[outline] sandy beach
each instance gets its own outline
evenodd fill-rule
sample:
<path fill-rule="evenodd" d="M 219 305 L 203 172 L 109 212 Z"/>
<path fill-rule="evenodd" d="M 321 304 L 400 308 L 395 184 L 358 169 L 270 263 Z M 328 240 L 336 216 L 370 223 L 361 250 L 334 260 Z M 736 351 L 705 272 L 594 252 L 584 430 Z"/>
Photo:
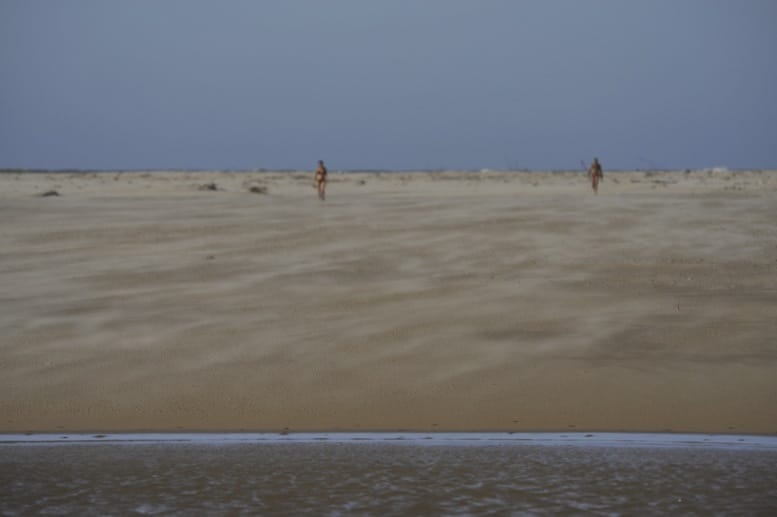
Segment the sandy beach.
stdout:
<path fill-rule="evenodd" d="M 777 434 L 777 171 L 606 172 L 597 197 L 581 172 L 459 172 L 331 173 L 326 202 L 317 201 L 311 172 L 2 172 L 0 182 L 0 432 L 151 431 L 333 431 L 337 430 L 492 431 L 580 430 Z"/>

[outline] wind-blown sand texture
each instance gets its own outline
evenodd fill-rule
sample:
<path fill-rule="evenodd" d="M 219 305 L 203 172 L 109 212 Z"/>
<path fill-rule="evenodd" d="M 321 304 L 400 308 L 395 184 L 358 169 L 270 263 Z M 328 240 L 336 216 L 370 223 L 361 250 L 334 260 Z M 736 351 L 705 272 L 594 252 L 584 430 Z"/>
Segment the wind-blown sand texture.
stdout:
<path fill-rule="evenodd" d="M 612 430 L 777 433 L 777 171 L 607 172 L 598 196 L 593 195 L 584 174 L 539 172 L 331 173 L 326 203 L 317 201 L 311 172 L 201 172 L 1 173 L 0 186 L 0 431 L 267 430 Z"/>

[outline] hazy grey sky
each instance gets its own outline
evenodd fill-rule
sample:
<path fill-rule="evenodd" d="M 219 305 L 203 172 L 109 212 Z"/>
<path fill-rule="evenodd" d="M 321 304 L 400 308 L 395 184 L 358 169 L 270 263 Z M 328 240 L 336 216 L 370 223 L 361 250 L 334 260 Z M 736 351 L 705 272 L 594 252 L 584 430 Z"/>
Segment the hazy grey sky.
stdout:
<path fill-rule="evenodd" d="M 610 168 L 686 167 L 777 168 L 777 0 L 31 0 L 0 0 L 0 167 L 51 168 L 311 168 L 320 157 L 334 169 L 395 168 L 573 168 L 597 155 Z"/>

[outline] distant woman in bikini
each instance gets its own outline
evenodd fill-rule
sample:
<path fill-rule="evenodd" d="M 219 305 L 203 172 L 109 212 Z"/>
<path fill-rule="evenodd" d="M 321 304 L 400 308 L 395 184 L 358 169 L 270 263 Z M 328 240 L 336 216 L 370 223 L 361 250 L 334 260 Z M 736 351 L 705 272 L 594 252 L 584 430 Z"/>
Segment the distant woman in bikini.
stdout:
<path fill-rule="evenodd" d="M 325 198 L 325 191 L 327 174 L 327 170 L 322 160 L 318 160 L 318 165 L 315 172 L 315 180 L 317 188 L 318 194 L 318 198 L 323 201 Z"/>
<path fill-rule="evenodd" d="M 598 194 L 598 186 L 600 181 L 603 177 L 603 173 L 601 165 L 598 160 L 598 158 L 594 158 L 593 162 L 591 164 L 588 169 L 588 174 L 592 182 L 592 188 L 595 194 Z"/>

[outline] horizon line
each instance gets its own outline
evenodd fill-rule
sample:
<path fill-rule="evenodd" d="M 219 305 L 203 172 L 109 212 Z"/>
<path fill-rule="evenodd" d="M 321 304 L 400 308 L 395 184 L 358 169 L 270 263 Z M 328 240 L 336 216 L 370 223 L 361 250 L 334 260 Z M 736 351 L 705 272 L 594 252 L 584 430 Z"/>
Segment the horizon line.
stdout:
<path fill-rule="evenodd" d="M 175 167 L 163 168 L 150 167 L 138 168 L 80 168 L 70 167 L 54 168 L 32 167 L 28 168 L 20 167 L 0 167 L 0 174 L 17 173 L 133 173 L 168 172 L 228 172 L 251 173 L 288 173 L 311 172 L 313 168 L 308 169 L 292 168 L 198 168 Z M 546 172 L 558 173 L 567 172 L 585 172 L 585 168 L 487 168 L 451 168 L 344 168 L 340 169 L 330 168 L 330 172 L 339 173 L 416 173 L 453 172 L 478 173 L 493 172 L 513 173 Z M 604 169 L 613 172 L 704 172 L 708 171 L 733 172 L 760 171 L 777 171 L 777 167 L 743 167 L 709 166 L 692 168 L 684 167 L 671 168 L 657 167 L 642 168 L 644 167 L 629 168 L 615 167 Z"/>

